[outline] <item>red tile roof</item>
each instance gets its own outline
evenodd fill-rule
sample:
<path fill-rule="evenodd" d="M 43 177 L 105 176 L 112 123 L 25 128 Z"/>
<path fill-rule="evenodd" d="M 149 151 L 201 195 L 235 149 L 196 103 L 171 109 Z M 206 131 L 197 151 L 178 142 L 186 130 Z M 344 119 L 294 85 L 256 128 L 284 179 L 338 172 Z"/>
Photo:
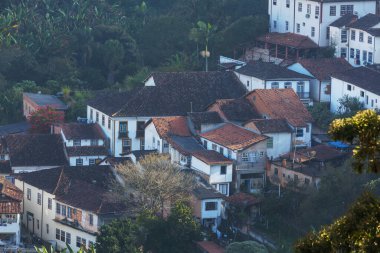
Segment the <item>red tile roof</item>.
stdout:
<path fill-rule="evenodd" d="M 0 213 L 5 213 L 12 214 L 21 213 L 21 203 L 23 196 L 23 192 L 18 188 L 10 182 L 3 177 L 0 177 Z"/>
<path fill-rule="evenodd" d="M 201 150 L 203 151 L 198 151 L 193 153 L 192 155 L 199 159 L 207 164 L 211 165 L 218 164 L 232 164 L 232 160 L 231 160 L 227 158 L 221 154 L 213 150 Z"/>
<path fill-rule="evenodd" d="M 241 192 L 230 196 L 225 199 L 226 201 L 227 202 L 236 205 L 242 205 L 249 206 L 257 204 L 261 202 L 262 201 L 258 198 L 250 194 L 242 192 Z"/>
<path fill-rule="evenodd" d="M 291 33 L 278 33 L 274 32 L 272 33 L 268 33 L 257 38 L 257 41 L 264 42 L 272 44 L 276 44 L 291 47 L 298 49 L 305 49 L 318 48 L 318 45 L 309 38 L 309 37 L 297 34 Z"/>
<path fill-rule="evenodd" d="M 244 149 L 268 138 L 267 136 L 257 134 L 251 131 L 231 123 L 226 123 L 220 127 L 207 132 L 201 134 L 200 136 L 211 141 L 228 148 L 234 150 L 239 150 Z"/>
<path fill-rule="evenodd" d="M 341 58 L 323 58 L 321 59 L 300 59 L 298 62 L 306 69 L 317 79 L 321 81 L 328 80 L 330 80 L 333 73 L 337 73 L 350 69 L 352 69 L 352 67 L 345 59 Z"/>
<path fill-rule="evenodd" d="M 313 120 L 311 115 L 306 108 L 302 103 L 296 93 L 291 89 L 256 89 L 245 96 L 249 101 L 256 109 L 260 114 L 266 115 L 270 118 L 275 119 L 286 119 L 289 123 L 291 125 L 295 127 L 305 127 L 307 123 L 311 123 Z"/>
<path fill-rule="evenodd" d="M 186 117 L 180 116 L 174 116 L 176 117 L 155 118 L 151 119 L 158 133 L 161 138 L 166 138 L 171 135 L 181 136 L 185 137 L 187 136 L 191 136 L 191 133 L 188 127 Z"/>
<path fill-rule="evenodd" d="M 200 241 L 195 243 L 199 246 L 199 248 L 207 252 L 208 253 L 224 253 L 225 251 L 222 247 L 213 242 L 209 241 Z"/>

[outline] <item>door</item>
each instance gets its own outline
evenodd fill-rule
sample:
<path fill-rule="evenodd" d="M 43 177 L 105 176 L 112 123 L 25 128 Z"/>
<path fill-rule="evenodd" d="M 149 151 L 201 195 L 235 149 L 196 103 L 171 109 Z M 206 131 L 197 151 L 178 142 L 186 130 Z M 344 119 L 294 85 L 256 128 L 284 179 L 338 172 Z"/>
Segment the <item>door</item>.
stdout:
<path fill-rule="evenodd" d="M 34 217 L 33 213 L 27 212 L 27 229 L 33 233 L 34 235 Z"/>

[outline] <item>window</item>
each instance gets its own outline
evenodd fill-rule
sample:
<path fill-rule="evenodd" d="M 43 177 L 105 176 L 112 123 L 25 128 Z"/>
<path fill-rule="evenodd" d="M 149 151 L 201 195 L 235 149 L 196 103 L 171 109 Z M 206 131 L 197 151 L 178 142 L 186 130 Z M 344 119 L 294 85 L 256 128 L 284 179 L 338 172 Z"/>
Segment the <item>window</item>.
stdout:
<path fill-rule="evenodd" d="M 90 166 L 95 165 L 96 161 L 96 159 L 89 159 L 89 164 Z"/>
<path fill-rule="evenodd" d="M 247 83 L 247 87 L 249 87 L 250 82 L 248 80 Z"/>
<path fill-rule="evenodd" d="M 368 44 L 372 44 L 372 36 L 368 36 Z"/>
<path fill-rule="evenodd" d="M 275 19 L 273 22 L 273 27 L 276 28 L 277 26 L 277 21 Z"/>
<path fill-rule="evenodd" d="M 320 13 L 320 11 L 319 6 L 316 6 L 315 9 L 315 15 L 317 19 Z"/>
<path fill-rule="evenodd" d="M 61 205 L 61 214 L 62 216 L 66 216 L 66 206 L 65 205 Z"/>
<path fill-rule="evenodd" d="M 359 32 L 359 42 L 363 42 L 364 38 L 364 36 L 363 32 Z"/>
<path fill-rule="evenodd" d="M 232 153 L 231 150 L 229 150 L 228 149 L 227 154 L 228 152 L 227 157 L 230 158 L 232 157 Z"/>
<path fill-rule="evenodd" d="M 290 8 L 290 0 L 286 0 L 286 8 Z"/>
<path fill-rule="evenodd" d="M 352 90 L 352 86 L 348 84 L 347 85 L 347 90 L 350 91 Z"/>
<path fill-rule="evenodd" d="M 49 234 L 49 224 L 46 224 L 46 233 Z"/>
<path fill-rule="evenodd" d="M 223 175 L 227 174 L 226 173 L 227 166 L 221 166 L 221 170 L 220 174 Z"/>
<path fill-rule="evenodd" d="M 350 58 L 352 58 L 353 60 L 354 56 L 354 49 L 352 48 L 350 48 Z"/>
<path fill-rule="evenodd" d="M 37 230 L 41 229 L 40 228 L 40 223 L 39 219 L 36 219 Z"/>
<path fill-rule="evenodd" d="M 274 173 L 276 175 L 278 175 L 278 168 L 275 168 Z"/>
<path fill-rule="evenodd" d="M 76 166 L 83 166 L 83 159 L 79 158 L 77 159 L 76 160 Z"/>
<path fill-rule="evenodd" d="M 119 132 L 122 133 L 127 133 L 128 129 L 128 122 L 120 122 L 119 125 Z"/>
<path fill-rule="evenodd" d="M 375 106 L 374 105 L 374 101 L 375 100 L 371 99 L 371 107 Z"/>
<path fill-rule="evenodd" d="M 373 57 L 373 53 L 372 52 L 368 52 L 368 62 L 371 63 L 372 63 Z"/>
<path fill-rule="evenodd" d="M 273 0 L 273 5 L 277 5 L 277 0 Z"/>
<path fill-rule="evenodd" d="M 111 129 L 111 119 L 112 118 L 108 117 L 108 129 Z"/>
<path fill-rule="evenodd" d="M 289 22 L 287 20 L 285 23 L 285 28 L 287 32 L 289 28 Z"/>
<path fill-rule="evenodd" d="M 292 88 L 292 83 L 290 82 L 285 82 L 284 84 L 284 88 Z"/>
<path fill-rule="evenodd" d="M 52 199 L 50 198 L 48 198 L 48 209 L 51 210 L 52 210 Z"/>
<path fill-rule="evenodd" d="M 82 245 L 85 246 L 86 246 L 86 239 L 82 238 L 78 236 L 76 238 L 76 245 L 77 247 L 81 247 Z"/>
<path fill-rule="evenodd" d="M 37 204 L 40 205 L 41 205 L 41 193 L 37 193 Z"/>
<path fill-rule="evenodd" d="M 105 126 L 105 117 L 103 113 L 102 118 L 102 126 Z"/>
<path fill-rule="evenodd" d="M 93 118 L 93 109 L 90 109 L 90 119 L 92 122 Z"/>
<path fill-rule="evenodd" d="M 140 150 L 145 150 L 145 140 L 146 139 L 142 138 L 140 140 Z M 164 143 L 164 148 L 168 148 L 169 147 L 168 143 Z"/>
<path fill-rule="evenodd" d="M 298 12 L 302 12 L 302 3 L 298 3 Z"/>
<path fill-rule="evenodd" d="M 216 144 L 212 144 L 212 150 L 216 151 L 217 149 L 217 145 Z"/>
<path fill-rule="evenodd" d="M 367 60 L 367 51 L 365 50 L 363 50 L 362 58 L 363 62 L 366 62 Z"/>
<path fill-rule="evenodd" d="M 360 96 L 363 97 L 364 97 L 364 91 L 360 91 Z"/>
<path fill-rule="evenodd" d="M 91 146 L 98 146 L 98 140 L 96 139 L 92 139 L 91 142 Z"/>
<path fill-rule="evenodd" d="M 73 142 L 73 146 L 81 146 L 81 140 L 79 139 L 74 139 Z"/>
<path fill-rule="evenodd" d="M 180 155 L 180 160 L 182 164 L 186 164 L 187 162 L 187 157 L 183 155 Z"/>
<path fill-rule="evenodd" d="M 307 4 L 307 14 L 311 14 L 311 4 Z"/>
<path fill-rule="evenodd" d="M 330 6 L 330 16 L 336 16 L 336 6 Z"/>
<path fill-rule="evenodd" d="M 249 161 L 248 153 L 242 153 L 242 161 L 247 162 Z"/>
<path fill-rule="evenodd" d="M 65 234 L 66 234 L 62 229 L 61 231 L 60 240 L 64 242 L 65 242 Z"/>
<path fill-rule="evenodd" d="M 366 103 L 368 106 L 369 102 L 369 98 L 368 95 L 365 96 Z"/>
<path fill-rule="evenodd" d="M 330 37 L 330 27 L 327 27 L 326 30 L 326 39 L 329 39 Z"/>
<path fill-rule="evenodd" d="M 228 184 L 219 184 L 219 192 L 225 195 L 229 194 L 228 193 Z"/>
<path fill-rule="evenodd" d="M 308 124 L 306 127 L 306 133 L 309 133 L 310 132 L 310 128 Z"/>
<path fill-rule="evenodd" d="M 5 160 L 5 155 L 0 155 L 0 160 Z"/>
<path fill-rule="evenodd" d="M 354 30 L 352 30 L 351 33 L 351 40 L 355 40 L 356 35 L 356 31 Z"/>
<path fill-rule="evenodd" d="M 122 142 L 122 152 L 125 153 L 130 152 L 131 150 L 131 140 L 129 139 L 123 139 Z"/>
<path fill-rule="evenodd" d="M 224 152 L 224 148 L 223 147 L 219 147 L 219 153 L 223 154 Z"/>
<path fill-rule="evenodd" d="M 210 211 L 217 210 L 217 202 L 206 202 L 205 205 L 205 209 L 206 211 Z"/>
<path fill-rule="evenodd" d="M 360 63 L 360 54 L 360 49 L 356 49 L 355 52 L 355 59 L 358 60 L 359 60 Z M 357 63 L 357 64 L 361 64 L 359 63 Z"/>
<path fill-rule="evenodd" d="M 260 158 L 264 157 L 264 151 L 260 151 L 259 156 L 260 154 Z"/>
<path fill-rule="evenodd" d="M 342 16 L 348 14 L 353 14 L 353 5 L 341 5 L 340 8 L 340 16 Z"/>
<path fill-rule="evenodd" d="M 93 225 L 93 215 L 91 214 L 89 214 L 89 223 L 92 227 Z"/>
<path fill-rule="evenodd" d="M 279 83 L 277 82 L 272 82 L 271 84 L 271 88 L 274 89 L 278 89 L 279 87 Z"/>
<path fill-rule="evenodd" d="M 311 27 L 311 37 L 314 37 L 315 35 L 315 27 Z"/>
<path fill-rule="evenodd" d="M 347 41 L 347 30 L 341 30 L 341 41 L 342 43 L 346 43 Z"/>
<path fill-rule="evenodd" d="M 99 122 L 99 112 L 96 112 L 96 122 Z"/>
<path fill-rule="evenodd" d="M 300 33 L 300 25 L 298 22 L 296 25 L 296 32 L 299 33 Z"/>
<path fill-rule="evenodd" d="M 67 244 L 71 244 L 71 234 L 66 232 L 66 242 Z"/>
<path fill-rule="evenodd" d="M 342 58 L 346 58 L 347 56 L 347 48 L 343 47 L 341 48 L 340 57 Z"/>
<path fill-rule="evenodd" d="M 67 207 L 67 216 L 68 218 L 72 218 L 72 208 L 71 207 Z"/>
<path fill-rule="evenodd" d="M 273 148 L 273 137 L 271 137 L 267 139 L 267 148 Z"/>
<path fill-rule="evenodd" d="M 203 140 L 203 145 L 206 150 L 207 148 L 207 144 L 208 144 L 206 140 Z"/>
<path fill-rule="evenodd" d="M 31 189 L 27 188 L 27 199 L 30 200 L 31 200 Z"/>
<path fill-rule="evenodd" d="M 60 230 L 58 229 L 56 229 L 56 239 L 59 240 L 60 240 Z"/>
<path fill-rule="evenodd" d="M 296 137 L 303 137 L 303 129 L 301 128 L 297 128 L 296 131 Z"/>
<path fill-rule="evenodd" d="M 61 213 L 61 205 L 58 203 L 56 203 L 56 213 L 59 214 Z"/>

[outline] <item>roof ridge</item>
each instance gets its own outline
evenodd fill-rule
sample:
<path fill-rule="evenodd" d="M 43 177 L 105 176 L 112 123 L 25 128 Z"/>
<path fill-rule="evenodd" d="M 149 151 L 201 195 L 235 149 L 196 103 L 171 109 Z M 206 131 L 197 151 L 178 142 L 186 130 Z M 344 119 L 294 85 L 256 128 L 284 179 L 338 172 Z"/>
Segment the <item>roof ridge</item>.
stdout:
<path fill-rule="evenodd" d="M 59 178 L 58 178 L 56 186 L 54 190 L 53 191 L 53 195 L 55 195 L 59 185 L 64 173 L 64 167 L 62 167 L 61 170 Z"/>

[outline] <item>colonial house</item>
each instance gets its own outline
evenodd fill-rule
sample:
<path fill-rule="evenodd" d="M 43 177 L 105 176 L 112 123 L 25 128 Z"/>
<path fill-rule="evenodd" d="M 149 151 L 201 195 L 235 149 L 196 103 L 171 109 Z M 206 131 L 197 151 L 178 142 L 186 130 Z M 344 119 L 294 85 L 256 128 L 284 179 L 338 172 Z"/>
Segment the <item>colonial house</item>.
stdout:
<path fill-rule="evenodd" d="M 193 135 L 197 135 L 198 134 L 216 127 L 223 123 L 224 123 L 224 121 L 219 114 L 219 113 L 211 111 L 210 112 L 206 111 L 207 112 L 194 112 L 188 113 L 188 126 Z"/>
<path fill-rule="evenodd" d="M 259 134 L 268 136 L 267 143 L 267 155 L 270 160 L 275 159 L 282 155 L 291 151 L 292 147 L 292 130 L 285 119 L 257 119 L 255 120 L 251 120 L 245 123 L 243 127 L 250 129 L 255 132 Z"/>
<path fill-rule="evenodd" d="M 336 54 L 338 57 L 342 57 L 349 61 L 352 66 L 363 66 L 371 64 L 380 64 L 380 53 L 377 52 L 377 48 L 380 43 L 380 17 L 369 12 L 368 14 L 357 19 L 357 16 L 342 17 L 340 28 L 337 24 L 331 24 L 330 29 L 335 32 L 330 35 L 331 40 L 330 44 L 335 47 Z M 343 25 L 344 20 L 346 24 Z"/>
<path fill-rule="evenodd" d="M 212 150 L 203 150 L 201 151 L 193 152 L 191 160 L 191 169 L 195 170 L 199 175 L 207 181 L 207 183 L 211 185 L 221 193 L 229 197 L 230 187 L 231 182 L 232 184 L 233 172 L 233 161 L 227 158 L 222 154 L 216 151 Z"/>
<path fill-rule="evenodd" d="M 201 111 L 208 105 L 218 99 L 237 98 L 245 94 L 246 90 L 232 72 L 174 72 L 172 73 L 152 73 L 145 81 L 144 87 L 133 91 L 117 95 L 113 94 L 99 94 L 94 100 L 90 101 L 87 107 L 87 117 L 90 122 L 95 122 L 100 125 L 110 142 L 111 155 L 116 156 L 122 156 L 128 154 L 130 151 L 144 149 L 145 142 L 144 137 L 144 125 L 151 117 L 186 116 L 188 112 Z"/>
<path fill-rule="evenodd" d="M 194 152 L 201 152 L 205 150 L 205 149 L 199 142 L 196 138 L 191 136 L 192 137 L 177 136 L 173 135 L 168 140 L 170 145 L 169 146 L 169 152 L 172 164 L 173 163 L 175 163 L 185 167 L 191 168 L 192 160 L 192 156 Z"/>
<path fill-rule="evenodd" d="M 223 195 L 212 187 L 205 184 L 199 182 L 197 186 L 193 189 L 191 200 L 191 204 L 193 208 L 193 214 L 196 219 L 204 226 L 209 228 L 214 232 L 216 232 L 217 228 L 221 221 L 222 209 L 222 203 L 225 196 Z"/>
<path fill-rule="evenodd" d="M 278 159 L 271 162 L 270 166 L 268 166 L 267 174 L 269 179 L 273 184 L 280 185 L 284 187 L 288 186 L 296 189 L 300 187 L 318 187 L 323 174 L 328 168 L 328 164 L 331 163 L 338 165 L 346 157 L 348 153 L 340 151 L 334 148 L 324 145 L 320 145 L 305 149 L 301 149 L 285 154 Z"/>
<path fill-rule="evenodd" d="M 106 147 L 106 138 L 99 125 L 93 123 L 89 124 L 77 123 L 68 123 L 64 124 L 53 125 L 53 133 L 60 134 L 63 140 L 65 147 L 65 153 L 69 162 L 69 166 L 74 166 L 93 165 L 97 164 L 107 156 L 108 156 L 108 151 Z"/>
<path fill-rule="evenodd" d="M 234 173 L 235 183 L 234 188 L 238 189 L 242 187 L 251 192 L 258 192 L 264 185 L 265 178 L 266 148 L 267 144 L 266 141 L 268 137 L 254 133 L 254 132 L 233 124 L 231 123 L 226 123 L 218 128 L 199 134 L 204 147 L 208 150 L 213 150 L 222 154 L 229 159 L 234 160 Z"/>
<path fill-rule="evenodd" d="M 62 113 L 64 116 L 64 112 L 68 109 L 68 106 L 55 96 L 51 95 L 44 94 L 38 93 L 23 93 L 23 113 L 24 117 L 29 118 L 32 113 L 40 109 L 49 107 L 57 111 Z"/>
<path fill-rule="evenodd" d="M 64 148 L 64 144 L 60 135 L 50 134 L 17 134 L 13 135 L 9 135 L 4 138 L 5 151 L 3 154 L 6 158 L 9 157 L 10 165 L 13 173 L 27 172 L 55 168 L 67 164 Z"/>
<path fill-rule="evenodd" d="M 247 121 L 254 119 L 261 118 L 261 116 L 256 112 L 254 107 L 243 97 L 236 99 L 219 99 L 214 102 L 207 107 L 207 111 L 212 112 L 217 112 L 224 121 L 231 122 L 235 124 L 241 125 Z"/>
<path fill-rule="evenodd" d="M 288 88 L 292 89 L 296 92 L 300 99 L 304 101 L 305 103 L 309 103 L 310 87 L 310 76 L 304 75 L 291 70 L 281 66 L 271 63 L 260 61 L 250 61 L 244 66 L 235 70 L 235 73 L 243 84 L 246 85 L 247 90 L 250 91 L 257 89 L 279 89 Z"/>
<path fill-rule="evenodd" d="M 297 62 L 287 67 L 289 69 L 299 73 L 310 76 L 310 96 L 314 101 L 319 102 L 330 102 L 331 88 L 331 74 L 341 72 L 352 68 L 350 64 L 344 59 L 340 58 L 319 58 L 309 59 L 301 59 Z"/>
<path fill-rule="evenodd" d="M 249 101 L 249 102 L 261 116 L 261 118 L 268 119 L 285 119 L 293 131 L 292 142 L 292 146 L 301 147 L 311 147 L 311 139 L 312 117 L 293 90 L 294 89 L 271 89 L 267 90 L 259 89 L 251 92 L 244 97 Z"/>
<path fill-rule="evenodd" d="M 23 205 L 22 213 L 23 217 L 22 221 L 27 230 L 46 241 L 50 242 L 58 249 L 66 248 L 66 243 L 76 252 L 82 245 L 88 247 L 94 244 L 100 227 L 115 218 L 125 215 L 126 211 L 126 205 L 120 202 L 119 198 L 111 191 L 109 187 L 113 177 L 111 169 L 107 166 L 79 166 L 77 167 L 61 167 L 47 170 L 43 170 L 17 175 L 16 186 L 23 190 Z"/>
<path fill-rule="evenodd" d="M 374 109 L 379 108 L 380 104 L 380 85 L 379 87 L 380 73 L 376 70 L 365 67 L 360 67 L 349 70 L 339 73 L 332 74 L 332 86 L 331 99 L 330 110 L 333 112 L 338 112 L 340 105 L 339 100 L 345 96 L 358 98 L 364 105 L 365 108 L 370 109 Z"/>
<path fill-rule="evenodd" d="M 329 25 L 340 17 L 349 14 L 354 14 L 359 16 L 363 16 L 369 13 L 376 13 L 376 0 L 348 0 L 344 1 L 338 0 L 330 0 L 326 1 L 318 0 L 313 1 L 301 0 L 289 1 L 291 0 L 272 0 L 268 2 L 268 13 L 270 17 L 270 32 L 289 33 L 294 33 L 307 36 L 321 47 L 325 47 L 329 45 Z"/>
<path fill-rule="evenodd" d="M 2 242 L 5 243 L 6 242 L 11 245 L 17 245 L 20 243 L 21 231 L 21 212 L 22 214 L 21 205 L 23 197 L 23 192 L 18 188 L 10 182 L 3 177 L 0 177 L 0 237 Z"/>

